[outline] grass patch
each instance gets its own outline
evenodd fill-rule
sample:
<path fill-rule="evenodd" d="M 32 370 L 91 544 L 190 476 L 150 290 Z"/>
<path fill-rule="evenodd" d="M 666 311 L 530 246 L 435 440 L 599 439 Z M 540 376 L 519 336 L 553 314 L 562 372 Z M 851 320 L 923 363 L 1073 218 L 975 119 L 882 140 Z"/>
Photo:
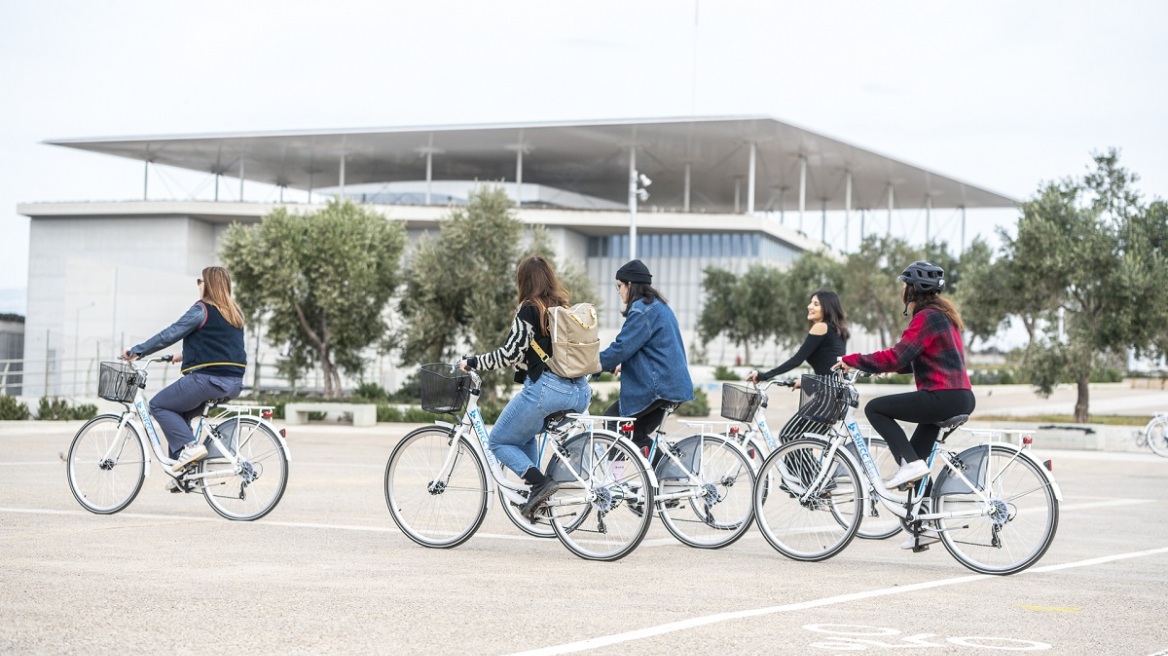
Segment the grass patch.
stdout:
<path fill-rule="evenodd" d="M 975 414 L 971 417 L 971 421 L 982 422 L 1013 422 L 1051 424 L 1076 424 L 1073 415 L 1030 415 L 1024 416 Z M 1088 423 L 1093 424 L 1121 426 L 1144 426 L 1151 420 L 1153 416 L 1095 415 L 1090 415 Z"/>

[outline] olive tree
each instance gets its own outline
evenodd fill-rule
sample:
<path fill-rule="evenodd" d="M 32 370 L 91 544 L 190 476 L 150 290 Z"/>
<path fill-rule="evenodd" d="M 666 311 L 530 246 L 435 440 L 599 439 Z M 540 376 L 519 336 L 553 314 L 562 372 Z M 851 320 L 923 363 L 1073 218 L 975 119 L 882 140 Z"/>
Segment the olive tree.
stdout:
<path fill-rule="evenodd" d="M 289 356 L 284 365 L 291 373 L 301 373 L 315 364 L 320 366 L 324 381 L 324 395 L 329 399 L 341 396 L 340 369 L 357 374 L 364 369 L 363 350 L 379 341 L 387 330 L 385 311 L 399 283 L 399 264 L 406 240 L 402 225 L 348 201 L 330 201 L 323 209 L 305 214 L 294 214 L 281 207 L 266 215 L 257 226 L 231 225 L 225 237 L 220 257 L 233 275 L 238 303 L 249 318 L 266 317 L 268 341 L 289 344 Z"/>

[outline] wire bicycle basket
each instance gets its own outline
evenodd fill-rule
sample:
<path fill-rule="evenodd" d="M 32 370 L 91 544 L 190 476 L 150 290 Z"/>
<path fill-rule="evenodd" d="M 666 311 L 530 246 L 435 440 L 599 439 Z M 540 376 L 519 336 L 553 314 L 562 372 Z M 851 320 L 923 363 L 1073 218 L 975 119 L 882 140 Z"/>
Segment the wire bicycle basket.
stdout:
<path fill-rule="evenodd" d="M 470 376 L 466 373 L 446 363 L 421 364 L 419 375 L 422 408 L 429 412 L 443 414 L 457 414 L 465 407 L 470 393 Z"/>
<path fill-rule="evenodd" d="M 827 424 L 833 424 L 843 419 L 849 407 L 858 407 L 858 394 L 854 387 L 832 375 L 824 376 L 805 374 L 801 377 L 800 385 L 801 397 L 797 414 L 812 420 Z"/>
<path fill-rule="evenodd" d="M 133 401 L 139 381 L 137 372 L 132 365 L 126 362 L 102 362 L 99 369 L 98 396 L 103 399 L 116 402 L 128 403 Z"/>
<path fill-rule="evenodd" d="M 721 416 L 734 421 L 749 423 L 753 421 L 757 410 L 762 401 L 762 394 L 755 388 L 745 385 L 734 383 L 723 383 L 721 399 Z"/>

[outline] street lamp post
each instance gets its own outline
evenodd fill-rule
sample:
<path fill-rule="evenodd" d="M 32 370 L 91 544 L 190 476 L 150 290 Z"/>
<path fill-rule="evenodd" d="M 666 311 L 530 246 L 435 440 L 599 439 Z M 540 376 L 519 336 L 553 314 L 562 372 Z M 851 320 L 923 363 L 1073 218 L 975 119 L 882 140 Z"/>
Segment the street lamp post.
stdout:
<path fill-rule="evenodd" d="M 74 396 L 78 393 L 77 387 L 80 377 L 81 357 L 79 347 L 79 317 L 82 310 L 91 308 L 96 305 L 96 301 L 92 301 L 88 304 L 77 308 L 75 314 L 75 347 L 73 352 L 73 356 L 75 361 L 73 377 L 74 377 Z"/>
<path fill-rule="evenodd" d="M 646 175 L 638 173 L 636 169 L 636 147 L 631 147 L 630 152 L 629 185 L 629 195 L 628 199 L 630 216 L 629 245 L 629 260 L 637 259 L 636 246 L 637 240 L 636 219 L 638 201 L 643 202 L 649 198 L 649 194 L 645 188 L 653 183 Z"/>

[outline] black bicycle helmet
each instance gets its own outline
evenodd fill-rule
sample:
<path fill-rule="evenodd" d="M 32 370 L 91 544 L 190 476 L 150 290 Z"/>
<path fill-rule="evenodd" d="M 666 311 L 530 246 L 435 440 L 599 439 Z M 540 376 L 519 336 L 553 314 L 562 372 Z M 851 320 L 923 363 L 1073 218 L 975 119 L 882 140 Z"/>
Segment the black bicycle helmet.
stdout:
<path fill-rule="evenodd" d="M 945 287 L 944 270 L 940 267 L 925 261 L 916 261 L 904 269 L 898 280 L 907 284 L 917 294 L 940 293 Z"/>

